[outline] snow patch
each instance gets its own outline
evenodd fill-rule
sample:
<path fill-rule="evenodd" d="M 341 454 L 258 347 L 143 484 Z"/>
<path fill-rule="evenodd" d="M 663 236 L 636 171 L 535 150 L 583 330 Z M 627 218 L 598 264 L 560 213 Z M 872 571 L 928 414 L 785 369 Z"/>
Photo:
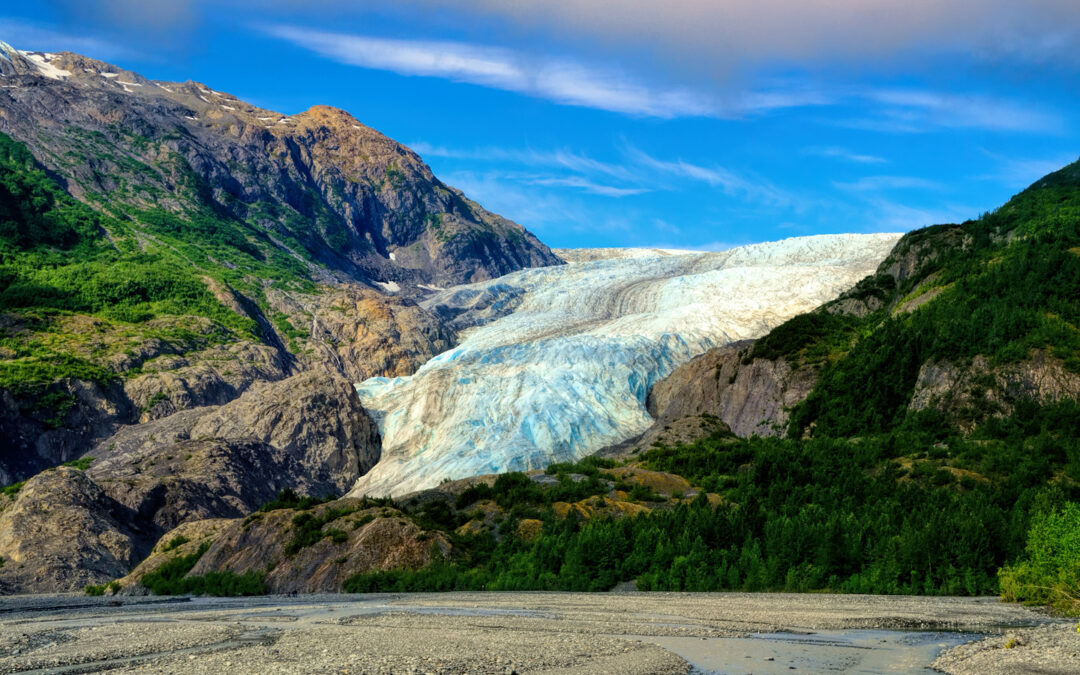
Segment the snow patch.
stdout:
<path fill-rule="evenodd" d="M 392 261 L 396 261 L 396 256 L 394 252 L 389 252 L 389 259 Z"/>
<path fill-rule="evenodd" d="M 110 78 L 115 78 L 119 76 L 119 74 L 117 73 L 106 73 L 102 72 L 104 73 L 100 73 L 102 77 L 112 79 Z"/>
<path fill-rule="evenodd" d="M 375 284 L 388 292 L 395 293 L 401 290 L 400 285 L 393 281 L 383 282 L 376 281 Z"/>
<path fill-rule="evenodd" d="M 34 64 L 37 68 L 40 74 L 50 79 L 62 80 L 71 75 L 70 71 L 63 70 L 54 66 L 49 63 L 57 55 L 48 53 L 44 54 L 38 53 L 21 51 L 20 53 Z"/>
<path fill-rule="evenodd" d="M 417 284 L 417 287 L 421 289 L 433 291 L 443 291 L 447 289 L 445 288 L 432 285 L 424 284 Z"/>

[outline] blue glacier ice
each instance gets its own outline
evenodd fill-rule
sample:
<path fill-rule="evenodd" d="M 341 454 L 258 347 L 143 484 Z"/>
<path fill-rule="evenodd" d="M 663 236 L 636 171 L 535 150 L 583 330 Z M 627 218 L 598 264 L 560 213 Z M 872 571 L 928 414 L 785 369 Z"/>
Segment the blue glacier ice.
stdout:
<path fill-rule="evenodd" d="M 372 378 L 356 385 L 362 402 L 376 418 L 383 440 L 381 461 L 356 483 L 351 495 L 398 495 L 438 485 L 443 479 L 544 467 L 550 463 L 579 459 L 601 448 L 641 434 L 652 422 L 644 404 L 651 385 L 681 364 L 715 346 L 760 335 L 789 318 L 827 301 L 872 271 L 889 252 L 899 234 L 806 236 L 717 252 L 610 249 L 567 251 L 568 266 L 526 269 L 493 280 L 442 290 L 425 299 L 424 305 L 450 319 L 463 332 L 457 347 L 435 356 L 409 377 Z"/>

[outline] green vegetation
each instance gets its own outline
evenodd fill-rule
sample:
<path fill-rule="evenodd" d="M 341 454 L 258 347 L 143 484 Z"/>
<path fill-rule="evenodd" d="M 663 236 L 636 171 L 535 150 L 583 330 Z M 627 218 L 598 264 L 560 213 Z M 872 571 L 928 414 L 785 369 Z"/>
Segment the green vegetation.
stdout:
<path fill-rule="evenodd" d="M 908 269 L 899 282 L 886 273 L 866 279 L 844 296 L 869 310 L 862 318 L 837 311 L 844 299 L 819 312 L 796 317 L 757 342 L 745 358 L 779 358 L 820 369 L 820 379 L 808 398 L 793 411 L 788 438 L 738 440 L 723 431 L 688 445 L 655 447 L 639 458 L 645 468 L 679 474 L 721 499 L 664 505 L 636 518 L 558 519 L 551 507 L 564 483 L 546 488 L 514 474 L 466 490 L 442 522 L 452 526 L 479 499 L 491 499 L 508 513 L 493 531 L 473 537 L 451 536 L 457 555 L 420 570 L 358 575 L 347 582 L 349 590 L 543 589 L 601 590 L 635 579 L 639 588 L 665 590 L 767 590 L 970 595 L 1003 592 L 1007 598 L 1055 605 L 1076 612 L 1080 588 L 1080 409 L 1076 400 L 1036 401 L 987 395 L 1001 388 L 992 369 L 1025 360 L 1040 349 L 1076 373 L 1080 365 L 1080 163 L 1042 180 L 994 213 L 958 226 L 937 226 L 907 235 L 885 266 Z M 980 356 L 989 370 L 974 373 L 956 408 L 912 410 L 910 404 L 920 369 L 931 360 L 969 370 Z M 524 540 L 517 535 L 517 521 L 525 517 L 543 520 L 541 535 Z M 584 494 L 603 489 L 604 482 L 572 484 Z M 654 496 L 637 487 L 630 495 L 646 503 Z M 592 480 L 598 470 L 574 469 Z"/>
<path fill-rule="evenodd" d="M 129 215 L 97 211 L 69 197 L 35 162 L 25 147 L 0 133 L 0 311 L 11 318 L 0 332 L 0 387 L 31 400 L 30 413 L 39 413 L 48 426 L 61 426 L 73 402 L 71 395 L 50 385 L 67 377 L 106 384 L 118 376 L 107 364 L 109 355 L 150 339 L 160 340 L 181 352 L 256 334 L 255 322 L 224 307 L 208 289 L 204 277 L 221 277 L 221 263 L 199 267 L 173 242 L 160 237 L 135 245 L 134 222 Z M 186 237 L 207 246 L 227 246 L 219 227 L 194 217 L 181 221 L 163 215 L 140 222 L 139 227 L 162 230 L 165 222 L 182 222 L 187 229 L 170 231 L 176 237 Z M 232 237 L 227 245 L 243 248 L 242 238 Z"/>
<path fill-rule="evenodd" d="M 94 597 L 98 597 L 103 596 L 106 592 L 115 593 L 120 589 L 120 583 L 116 579 L 107 584 L 97 585 L 87 585 L 84 590 L 86 595 Z"/>
<path fill-rule="evenodd" d="M 277 497 L 273 500 L 264 504 L 259 508 L 259 512 L 266 512 L 281 509 L 306 510 L 318 505 L 337 499 L 338 497 L 332 494 L 320 498 L 307 496 L 300 496 L 291 488 L 286 488 L 278 492 Z"/>
<path fill-rule="evenodd" d="M 361 507 L 353 506 L 331 507 L 325 509 L 317 515 L 306 512 L 302 512 L 294 516 L 292 522 L 296 529 L 293 538 L 285 548 L 286 555 L 294 555 L 304 548 L 308 547 L 325 538 L 329 538 L 336 543 L 341 543 L 347 540 L 348 536 L 346 532 L 335 528 L 322 529 L 328 524 L 339 519 L 356 512 Z"/>
<path fill-rule="evenodd" d="M 1080 503 L 1074 502 L 1038 515 L 1033 519 L 1023 559 L 1001 570 L 1000 577 L 1003 598 L 1012 601 L 1051 606 L 1064 613 L 1080 616 Z"/>
<path fill-rule="evenodd" d="M 177 535 L 167 543 L 165 547 L 161 550 L 164 552 L 167 552 L 175 549 L 191 541 L 186 537 L 182 535 Z"/>
<path fill-rule="evenodd" d="M 810 349 L 832 355 L 811 395 L 792 414 L 790 433 L 798 437 L 812 427 L 818 436 L 843 437 L 887 432 L 903 426 L 911 416 L 907 411 L 921 365 L 927 362 L 949 362 L 965 368 L 979 355 L 992 367 L 1027 359 L 1035 349 L 1045 350 L 1073 372 L 1080 372 L 1080 285 L 1080 203 L 1080 165 L 1074 164 L 1025 190 L 998 211 L 958 226 L 938 226 L 912 233 L 896 248 L 920 251 L 921 266 L 889 294 L 884 294 L 885 306 L 863 318 L 803 315 L 780 327 L 754 347 L 754 353 L 771 357 Z M 978 395 L 975 402 L 949 421 L 954 424 L 977 423 L 1002 411 Z M 933 291 L 937 295 L 914 311 L 896 311 L 895 306 Z M 991 379 L 981 386 L 986 391 L 995 385 Z"/>
<path fill-rule="evenodd" d="M 186 576 L 210 546 L 205 542 L 192 554 L 175 557 L 144 576 L 141 583 L 155 595 L 179 595 L 184 594 L 222 596 L 243 596 L 266 594 L 265 573 L 249 571 L 243 574 L 237 574 L 229 571 L 209 573 L 192 577 Z"/>
<path fill-rule="evenodd" d="M 63 463 L 62 466 L 75 468 L 81 471 L 86 471 L 95 458 L 91 456 L 86 456 Z"/>
<path fill-rule="evenodd" d="M 0 494 L 9 497 L 14 498 L 19 492 L 25 484 L 26 481 L 20 481 L 7 486 L 0 487 Z"/>

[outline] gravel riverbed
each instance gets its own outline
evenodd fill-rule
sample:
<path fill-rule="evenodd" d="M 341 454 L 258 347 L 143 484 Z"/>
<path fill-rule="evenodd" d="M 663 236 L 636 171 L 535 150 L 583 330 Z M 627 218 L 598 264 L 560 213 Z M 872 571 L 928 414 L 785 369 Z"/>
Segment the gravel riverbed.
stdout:
<path fill-rule="evenodd" d="M 446 594 L 292 596 L 233 599 L 87 598 L 75 596 L 20 596 L 0 599 L 0 673 L 28 672 L 251 673 L 603 673 L 634 674 L 806 672 L 857 669 L 861 672 L 913 672 L 931 665 L 949 673 L 1080 673 L 1080 637 L 1071 623 L 1057 622 L 1032 610 L 986 598 L 940 598 L 766 594 L 696 594 L 450 593 Z"/>

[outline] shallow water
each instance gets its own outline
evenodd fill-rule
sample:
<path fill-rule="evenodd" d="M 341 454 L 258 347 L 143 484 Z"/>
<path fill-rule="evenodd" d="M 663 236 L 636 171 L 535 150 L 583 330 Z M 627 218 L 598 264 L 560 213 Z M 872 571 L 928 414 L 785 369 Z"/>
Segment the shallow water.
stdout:
<path fill-rule="evenodd" d="M 745 638 L 713 638 L 651 637 L 646 639 L 682 657 L 694 667 L 693 675 L 721 673 L 725 675 L 753 674 L 760 675 L 799 672 L 836 672 L 878 674 L 901 673 L 932 673 L 929 665 L 944 649 L 984 637 L 973 633 L 866 630 L 798 632 L 756 634 Z"/>

